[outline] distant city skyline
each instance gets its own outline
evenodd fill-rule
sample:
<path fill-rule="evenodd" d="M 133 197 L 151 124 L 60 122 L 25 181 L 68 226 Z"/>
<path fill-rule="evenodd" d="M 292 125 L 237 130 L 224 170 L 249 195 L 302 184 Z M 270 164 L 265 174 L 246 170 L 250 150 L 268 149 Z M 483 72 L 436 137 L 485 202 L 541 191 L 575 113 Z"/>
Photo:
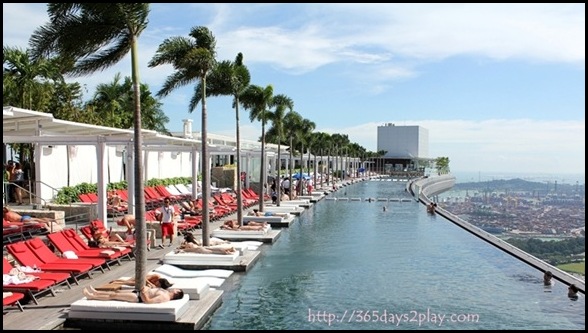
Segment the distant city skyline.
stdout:
<path fill-rule="evenodd" d="M 482 182 L 496 180 L 504 180 L 520 178 L 526 181 L 548 183 L 555 184 L 556 180 L 558 184 L 577 185 L 585 185 L 585 173 L 533 173 L 523 172 L 519 173 L 513 172 L 484 172 L 480 171 L 476 172 L 472 171 L 453 171 L 452 173 L 456 178 L 456 183 L 477 182 Z"/>
<path fill-rule="evenodd" d="M 164 38 L 179 36 L 187 37 L 191 27 L 206 26 L 216 35 L 218 60 L 233 60 L 238 52 L 242 52 L 254 84 L 262 86 L 273 85 L 275 94 L 285 94 L 293 99 L 296 111 L 316 124 L 316 131 L 344 134 L 370 151 L 376 151 L 378 126 L 390 123 L 421 126 L 429 130 L 429 158 L 449 157 L 451 170 L 455 172 L 512 173 L 585 174 L 585 4 L 306 4 L 302 3 L 250 4 L 223 3 L 215 4 L 175 4 L 153 3 L 148 26 L 139 39 L 140 78 L 155 94 L 172 71 L 169 67 L 148 68 L 147 64 Z M 32 32 L 47 21 L 46 4 L 3 3 L 3 46 L 26 48 Z M 200 105 L 191 115 L 188 106 L 195 84 L 178 90 L 161 100 L 165 114 L 170 118 L 167 128 L 173 132 L 182 132 L 182 119 L 192 118 L 194 131 L 201 131 Z M 229 96 L 208 98 L 208 132 L 235 137 L 235 117 Z M 130 77 L 130 61 L 129 57 L 110 69 L 94 75 L 75 79 L 85 87 L 84 100 L 91 98 L 98 83 L 111 83 L 116 73 Z M 241 138 L 257 141 L 261 133 L 260 122 L 249 122 L 248 111 L 241 109 Z"/>

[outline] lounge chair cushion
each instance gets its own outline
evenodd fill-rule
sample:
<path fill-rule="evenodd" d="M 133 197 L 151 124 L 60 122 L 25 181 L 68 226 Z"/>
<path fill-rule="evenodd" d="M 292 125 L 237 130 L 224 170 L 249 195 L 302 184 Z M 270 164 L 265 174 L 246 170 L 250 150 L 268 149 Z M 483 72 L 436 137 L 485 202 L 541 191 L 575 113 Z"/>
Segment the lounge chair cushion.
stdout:
<path fill-rule="evenodd" d="M 152 270 L 153 272 L 162 274 L 172 278 L 200 277 L 208 277 L 227 278 L 231 276 L 234 272 L 233 270 L 219 269 L 192 270 L 186 270 L 170 264 L 164 264 Z"/>
<path fill-rule="evenodd" d="M 212 254 L 190 253 L 178 253 L 170 252 L 163 256 L 162 260 L 164 264 L 179 265 L 196 265 L 203 264 L 207 265 L 224 264 L 232 264 L 239 256 L 239 251 L 235 251 L 234 253 L 230 254 Z"/>
<path fill-rule="evenodd" d="M 189 295 L 185 294 L 182 299 L 156 304 L 134 303 L 119 301 L 111 301 L 89 300 L 84 298 L 71 304 L 70 311 L 68 315 L 69 318 L 122 320 L 166 321 L 177 321 L 182 314 L 188 309 L 189 303 Z"/>

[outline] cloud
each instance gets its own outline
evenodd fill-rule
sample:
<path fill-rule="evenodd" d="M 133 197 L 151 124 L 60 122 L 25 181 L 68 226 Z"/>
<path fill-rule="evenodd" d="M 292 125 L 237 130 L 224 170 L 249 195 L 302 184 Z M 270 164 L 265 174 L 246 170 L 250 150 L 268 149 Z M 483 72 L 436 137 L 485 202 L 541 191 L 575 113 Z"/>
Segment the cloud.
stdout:
<path fill-rule="evenodd" d="M 480 170 L 501 172 L 507 170 L 523 172 L 584 173 L 585 167 L 585 125 L 583 121 L 550 121 L 526 119 L 493 119 L 482 121 L 452 120 L 411 120 L 392 122 L 399 126 L 421 126 L 429 131 L 429 158 L 444 156 L 449 157 L 451 167 L 460 170 L 473 171 Z M 377 128 L 385 123 L 364 123 L 356 126 L 336 129 L 330 128 L 317 128 L 317 131 L 348 134 L 350 141 L 356 142 L 371 151 L 377 151 Z"/>
<path fill-rule="evenodd" d="M 225 19 L 217 32 L 223 42 L 219 44 L 231 54 L 235 54 L 237 50 L 245 52 L 252 62 L 264 62 L 286 71 L 303 73 L 330 64 L 350 62 L 361 65 L 398 64 L 410 59 L 424 63 L 457 56 L 474 55 L 496 60 L 517 59 L 532 61 L 570 63 L 583 66 L 585 58 L 585 16 L 583 4 L 472 4 L 375 5 L 310 5 L 304 13 L 308 15 L 303 25 L 290 26 L 288 20 L 280 24 L 274 21 L 270 25 L 254 24 L 242 24 L 234 13 L 230 15 L 224 6 L 223 13 L 237 21 L 230 25 Z"/>

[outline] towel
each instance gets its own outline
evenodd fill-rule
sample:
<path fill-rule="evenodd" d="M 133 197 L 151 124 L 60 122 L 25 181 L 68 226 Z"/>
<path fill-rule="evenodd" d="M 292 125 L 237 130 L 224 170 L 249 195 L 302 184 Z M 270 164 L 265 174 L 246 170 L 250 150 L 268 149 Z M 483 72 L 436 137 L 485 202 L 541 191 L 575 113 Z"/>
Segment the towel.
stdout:
<path fill-rule="evenodd" d="M 101 251 L 100 253 L 105 256 L 108 257 L 116 253 L 114 252 L 116 251 L 110 250 L 103 250 L 105 251 Z"/>
<path fill-rule="evenodd" d="M 7 274 L 3 274 L 3 286 L 12 285 L 16 285 L 20 284 L 29 283 L 33 281 L 39 277 L 24 274 L 23 272 L 19 272 L 19 273 L 15 275 Z"/>
<path fill-rule="evenodd" d="M 36 267 L 24 266 L 16 266 L 16 270 L 17 269 L 22 272 L 28 273 L 29 272 L 43 272 L 35 266 Z"/>
<path fill-rule="evenodd" d="M 63 253 L 63 257 L 69 259 L 78 259 L 78 256 L 72 251 L 66 251 L 64 252 Z"/>

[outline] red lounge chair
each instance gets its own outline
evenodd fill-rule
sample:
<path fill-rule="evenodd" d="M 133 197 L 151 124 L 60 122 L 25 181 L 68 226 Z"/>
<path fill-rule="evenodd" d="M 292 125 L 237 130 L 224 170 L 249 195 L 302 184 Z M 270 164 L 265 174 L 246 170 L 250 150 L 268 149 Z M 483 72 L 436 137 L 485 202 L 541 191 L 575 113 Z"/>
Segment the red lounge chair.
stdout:
<path fill-rule="evenodd" d="M 107 264 L 114 262 L 121 264 L 119 259 L 122 255 L 122 252 L 112 250 L 97 248 L 80 249 L 73 244 L 68 236 L 66 236 L 66 232 L 77 234 L 74 229 L 67 229 L 62 231 L 49 234 L 47 237 L 56 248 L 62 254 L 68 251 L 72 252 L 79 258 L 102 258 L 107 260 Z"/>
<path fill-rule="evenodd" d="M 72 276 L 68 273 L 60 272 L 54 272 L 39 271 L 35 272 L 29 272 L 25 274 L 37 276 L 41 279 L 49 280 L 53 280 L 56 285 L 66 284 L 70 289 L 71 286 L 68 279 Z M 14 267 L 6 257 L 3 257 L 3 274 L 8 274 Z"/>
<path fill-rule="evenodd" d="M 127 257 L 130 261 L 132 253 L 132 249 L 129 247 L 125 247 L 105 248 L 99 249 L 91 247 L 82 238 L 75 230 L 70 228 L 63 231 L 64 235 L 68 238 L 68 240 L 72 245 L 75 248 L 79 251 L 92 249 L 93 250 L 112 250 L 120 253 L 120 258 Z"/>
<path fill-rule="evenodd" d="M 165 198 L 165 197 L 169 197 L 172 201 L 178 201 L 184 199 L 184 197 L 180 195 L 176 195 L 169 192 L 169 191 L 165 186 L 161 185 L 158 185 L 153 187 L 153 189 L 158 193 Z"/>
<path fill-rule="evenodd" d="M 91 197 L 87 194 L 78 194 L 78 198 L 79 198 L 81 202 L 86 203 L 94 203 L 94 202 Z"/>
<path fill-rule="evenodd" d="M 63 258 L 58 256 L 39 238 L 34 238 L 24 242 L 44 263 L 72 263 L 88 264 L 92 265 L 92 269 L 100 269 L 104 273 L 103 265 L 107 266 L 106 259 L 100 258 L 83 258 L 73 259 Z"/>
<path fill-rule="evenodd" d="M 95 193 L 93 193 L 89 192 L 91 193 L 86 193 L 86 196 L 90 199 L 92 203 L 97 203 L 98 201 L 98 195 Z"/>
<path fill-rule="evenodd" d="M 20 240 L 24 240 L 32 237 L 36 235 L 43 235 L 48 233 L 48 231 L 45 224 L 41 223 L 21 222 L 11 222 L 3 218 L 3 243 L 5 244 Z"/>
<path fill-rule="evenodd" d="M 149 207 L 158 207 L 162 205 L 164 201 L 164 197 L 157 193 L 153 188 L 149 187 L 144 187 L 144 193 L 146 205 Z"/>
<path fill-rule="evenodd" d="M 222 208 L 230 210 L 230 214 L 236 212 L 238 207 L 236 203 L 226 203 L 220 195 L 221 194 L 213 194 L 215 195 L 211 195 L 211 198 L 214 203 L 216 207 L 222 207 Z"/>
<path fill-rule="evenodd" d="M 28 247 L 25 240 L 7 245 L 6 247 L 9 253 L 22 265 L 37 268 L 43 271 L 54 272 L 68 272 L 77 284 L 77 277 L 86 274 L 90 275 L 90 271 L 94 268 L 89 264 L 84 264 L 76 263 L 72 261 L 64 263 L 50 263 L 48 264 L 44 262 Z"/>
<path fill-rule="evenodd" d="M 5 291 L 3 297 L 3 309 L 7 307 L 14 306 L 18 307 L 18 308 L 21 312 L 25 310 L 24 309 L 19 301 L 22 300 L 25 296 L 26 295 L 20 292 L 15 292 Z"/>
<path fill-rule="evenodd" d="M 39 278 L 30 282 L 11 285 L 12 284 L 3 285 L 3 290 L 15 293 L 24 293 L 30 296 L 34 303 L 38 304 L 36 297 L 42 293 L 49 292 L 55 297 L 55 293 L 53 287 L 64 284 L 71 288 L 68 278 L 71 277 L 69 273 L 36 272 L 35 272 L 29 272 L 25 275 L 37 276 L 35 277 Z M 3 274 L 9 274 L 10 271 L 15 268 L 8 260 L 6 257 L 3 257 Z"/>
<path fill-rule="evenodd" d="M 106 229 L 105 225 L 104 225 L 103 221 L 99 220 L 100 219 L 96 219 L 92 221 L 91 220 L 89 228 L 89 232 L 88 233 L 88 228 L 84 228 L 87 230 L 82 230 L 84 236 L 88 237 L 88 240 L 93 240 L 92 228 L 96 228 L 98 231 L 103 233 L 105 237 L 110 237 L 110 235 L 111 231 Z M 134 240 L 129 240 L 128 243 L 134 244 Z M 147 245 L 149 246 L 149 242 Z"/>
<path fill-rule="evenodd" d="M 202 220 L 202 216 L 195 216 L 185 215 L 184 217 L 184 221 L 192 226 L 191 227 L 190 229 L 194 229 L 202 227 L 201 226 Z"/>

